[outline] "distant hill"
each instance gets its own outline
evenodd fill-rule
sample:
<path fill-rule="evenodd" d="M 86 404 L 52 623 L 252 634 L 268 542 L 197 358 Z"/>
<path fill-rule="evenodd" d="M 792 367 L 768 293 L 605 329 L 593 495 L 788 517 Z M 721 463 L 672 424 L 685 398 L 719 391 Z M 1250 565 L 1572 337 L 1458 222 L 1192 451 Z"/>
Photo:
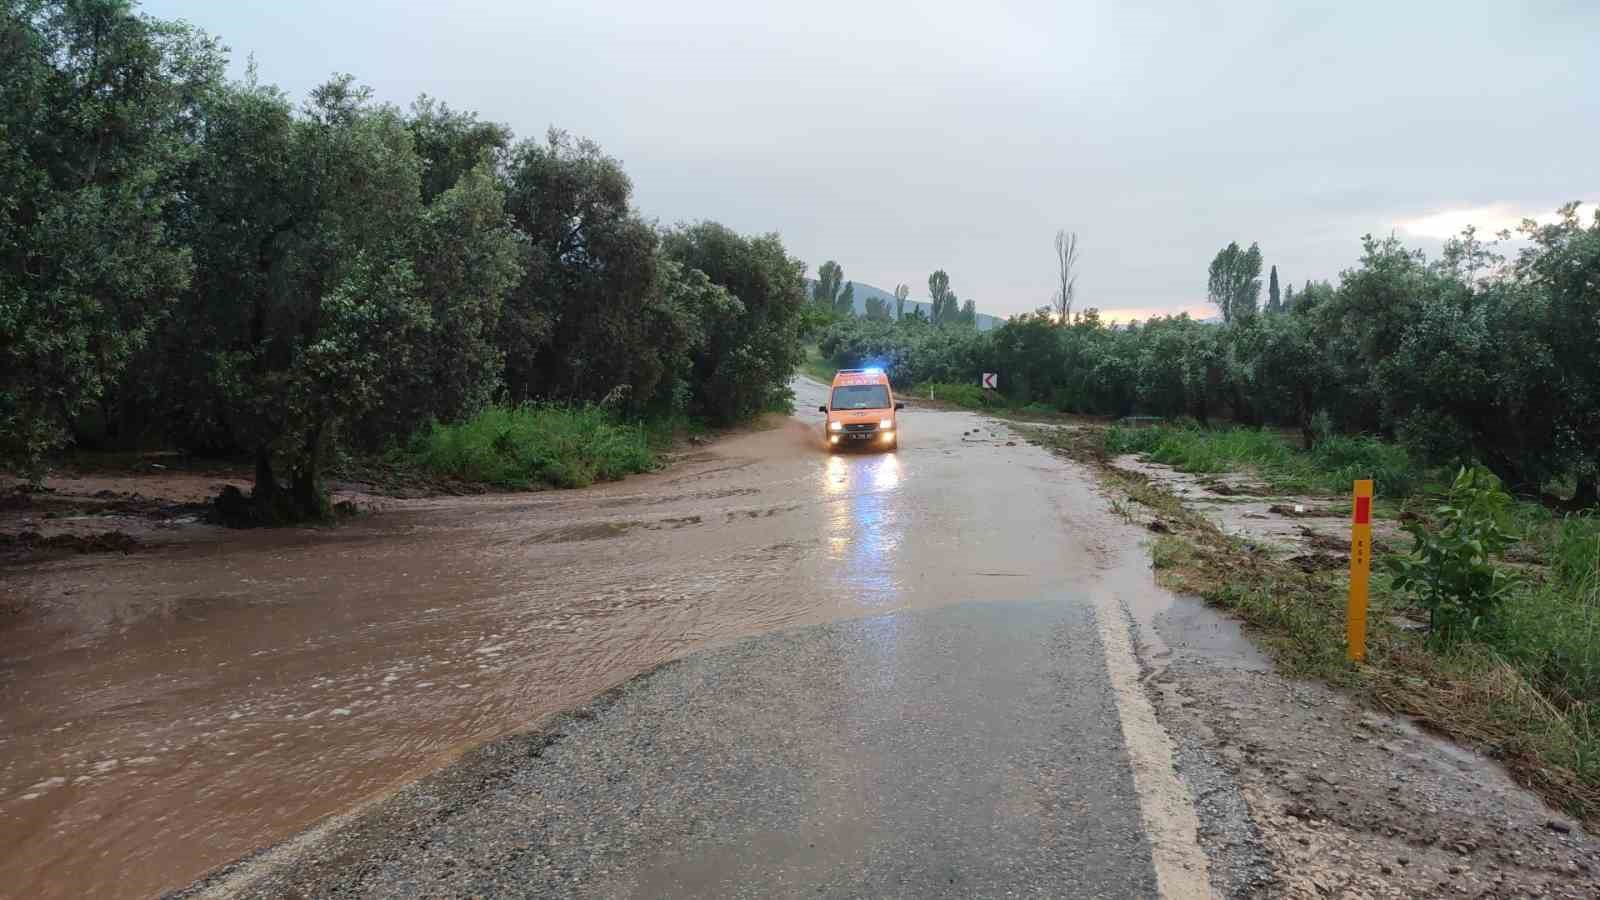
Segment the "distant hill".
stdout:
<path fill-rule="evenodd" d="M 854 283 L 854 310 L 857 317 L 866 317 L 866 300 L 871 297 L 878 297 L 884 301 L 892 319 L 895 310 L 896 300 L 892 292 L 858 281 Z M 985 314 L 980 311 L 976 317 L 978 331 L 990 331 L 1002 324 L 1004 320 L 994 316 Z M 921 308 L 925 314 L 931 314 L 932 301 L 907 298 L 905 311 L 909 314 L 913 309 Z M 815 278 L 806 278 L 806 291 L 809 298 L 816 282 Z"/>

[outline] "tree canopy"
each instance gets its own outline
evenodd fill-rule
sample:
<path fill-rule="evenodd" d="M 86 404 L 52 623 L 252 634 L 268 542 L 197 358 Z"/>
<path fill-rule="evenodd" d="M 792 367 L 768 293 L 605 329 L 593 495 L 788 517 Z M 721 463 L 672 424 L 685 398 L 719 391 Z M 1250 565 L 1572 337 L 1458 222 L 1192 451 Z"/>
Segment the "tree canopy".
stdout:
<path fill-rule="evenodd" d="M 1242 250 L 1236 242 L 1232 242 L 1216 255 L 1209 269 L 1208 298 L 1220 308 L 1224 322 L 1239 321 L 1253 317 L 1258 312 L 1262 258 L 1259 247 L 1253 243 L 1248 250 Z"/>
<path fill-rule="evenodd" d="M 1172 315 L 1112 326 L 1090 308 L 1061 323 L 1055 306 L 1012 319 L 990 332 L 925 327 L 908 316 L 904 322 L 838 321 L 823 334 L 819 346 L 839 366 L 881 360 L 897 384 L 912 385 L 930 381 L 975 383 L 981 371 L 1001 372 L 1001 392 L 1014 404 L 1041 404 L 1064 412 L 1120 416 L 1135 414 L 1292 427 L 1307 446 L 1342 433 L 1379 435 L 1399 442 L 1423 464 L 1483 463 L 1517 491 L 1572 490 L 1569 503 L 1596 505 L 1600 441 L 1600 217 L 1585 220 L 1569 205 L 1548 222 L 1523 225 L 1524 246 L 1509 264 L 1469 229 L 1433 260 L 1391 238 L 1363 237 L 1360 260 L 1334 283 L 1309 280 L 1257 314 L 1261 249 L 1230 244 L 1211 263 L 1211 294 L 1225 314 L 1221 324 Z M 929 284 L 942 297 L 949 283 L 940 271 Z"/>
<path fill-rule="evenodd" d="M 353 77 L 339 76 L 317 87 L 302 105 L 253 76 L 229 82 L 219 44 L 187 26 L 140 16 L 125 0 L 4 0 L 0 12 L 0 304 L 0 466 L 35 474 L 60 445 L 116 447 L 160 441 L 197 453 L 237 454 L 254 460 L 256 477 L 248 513 L 263 521 L 317 517 L 326 511 L 321 472 L 337 446 L 375 450 L 409 440 L 435 422 L 461 422 L 493 403 L 592 404 L 629 420 L 695 416 L 731 422 L 780 403 L 797 362 L 804 268 L 774 235 L 746 237 L 709 222 L 662 230 L 633 209 L 631 182 L 619 163 L 590 141 L 553 129 L 541 140 L 516 141 L 509 128 L 424 95 L 406 110 L 378 103 Z"/>

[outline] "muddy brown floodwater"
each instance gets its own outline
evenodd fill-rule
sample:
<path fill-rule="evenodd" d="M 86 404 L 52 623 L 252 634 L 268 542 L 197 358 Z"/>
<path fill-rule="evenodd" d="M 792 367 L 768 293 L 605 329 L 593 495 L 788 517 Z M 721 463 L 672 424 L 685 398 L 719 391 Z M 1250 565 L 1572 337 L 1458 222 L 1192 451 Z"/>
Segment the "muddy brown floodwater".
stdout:
<path fill-rule="evenodd" d="M 1087 479 L 969 414 L 912 409 L 903 418 L 904 446 L 894 455 L 829 455 L 820 449 L 820 415 L 802 413 L 777 427 L 725 439 L 660 473 L 586 491 L 395 502 L 383 513 L 338 528 L 211 534 L 125 557 L 90 556 L 11 567 L 2 586 L 25 611 L 0 630 L 0 891 L 16 897 L 143 896 L 162 892 L 428 771 L 484 740 L 522 728 L 666 660 L 757 632 L 907 608 L 983 599 L 1031 598 L 1091 576 L 1104 579 L 1110 548 L 1097 546 L 1091 525 L 1069 541 L 1073 508 L 1098 509 Z M 815 410 L 821 387 L 803 384 L 796 408 Z"/>

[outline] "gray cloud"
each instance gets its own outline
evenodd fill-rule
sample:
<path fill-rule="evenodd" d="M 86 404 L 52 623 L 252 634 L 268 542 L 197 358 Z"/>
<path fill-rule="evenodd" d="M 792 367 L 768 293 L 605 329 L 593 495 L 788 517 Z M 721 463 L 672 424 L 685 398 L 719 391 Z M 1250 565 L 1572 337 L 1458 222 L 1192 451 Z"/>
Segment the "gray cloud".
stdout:
<path fill-rule="evenodd" d="M 1541 211 L 1569 199 L 1600 199 L 1600 61 L 1600 5 L 1589 3 L 1228 3 L 714 2 L 471 0 L 449 4 L 422 2 L 224 4 L 209 0 L 147 0 L 146 13 L 193 22 L 225 38 L 240 63 L 254 53 L 263 78 L 299 95 L 334 71 L 351 71 L 386 99 L 403 103 L 422 90 L 538 137 L 550 124 L 597 139 L 634 177 L 640 209 L 666 222 L 711 218 L 745 230 L 777 230 L 810 265 L 837 258 L 851 278 L 887 287 L 904 280 L 919 290 L 934 267 L 949 270 L 955 290 L 995 315 L 1029 310 L 1049 299 L 1051 237 L 1058 226 L 1080 231 L 1084 251 L 1079 304 L 1126 310 L 1178 309 L 1203 304 L 1206 265 L 1222 243 L 1257 241 L 1287 282 L 1335 275 L 1357 257 L 1359 235 L 1447 210 L 1492 206 Z"/>

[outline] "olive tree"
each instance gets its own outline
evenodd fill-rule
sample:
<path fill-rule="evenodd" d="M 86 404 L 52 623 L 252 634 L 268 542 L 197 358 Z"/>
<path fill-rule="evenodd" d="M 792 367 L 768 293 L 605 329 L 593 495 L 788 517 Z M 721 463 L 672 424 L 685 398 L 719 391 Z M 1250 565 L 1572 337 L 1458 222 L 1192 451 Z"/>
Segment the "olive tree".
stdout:
<path fill-rule="evenodd" d="M 1532 243 L 1517 259 L 1515 275 L 1520 282 L 1543 299 L 1541 331 L 1550 351 L 1554 379 L 1544 385 L 1551 395 L 1560 396 L 1559 441 L 1570 462 L 1577 485 L 1574 503 L 1585 507 L 1600 504 L 1600 209 L 1593 214 L 1587 224 L 1579 216 L 1577 203 L 1562 206 L 1555 221 L 1545 224 L 1525 221 L 1521 230 Z"/>
<path fill-rule="evenodd" d="M 371 103 L 367 92 L 343 76 L 319 87 L 298 115 L 280 92 L 248 81 L 222 92 L 208 110 L 204 152 L 191 181 L 187 222 L 199 272 L 180 315 L 227 430 L 255 458 L 254 515 L 273 520 L 321 516 L 326 511 L 320 472 L 340 427 L 378 405 L 384 385 L 407 367 L 415 342 L 430 324 L 429 305 L 408 254 L 422 219 L 420 162 L 400 113 Z M 278 480 L 279 471 L 289 475 L 287 489 Z"/>
<path fill-rule="evenodd" d="M 1315 416 L 1323 407 L 1331 373 L 1328 358 L 1316 329 L 1316 321 L 1308 314 L 1291 309 L 1285 310 L 1280 304 L 1279 313 L 1264 317 L 1258 322 L 1254 352 L 1249 367 L 1249 377 L 1261 404 L 1273 419 L 1294 424 L 1299 432 L 1303 449 L 1311 449 L 1318 437 L 1313 424 Z"/>
<path fill-rule="evenodd" d="M 223 62 L 217 43 L 188 27 L 137 16 L 126 0 L 0 0 L 0 321 L 0 463 L 36 473 L 45 453 L 64 442 L 70 433 L 96 429 L 107 419 L 100 404 L 178 293 L 188 285 L 192 270 L 190 254 L 165 225 L 194 149 L 195 106 L 220 81 Z"/>
<path fill-rule="evenodd" d="M 428 203 L 405 250 L 417 279 L 418 294 L 430 313 L 425 327 L 415 336 L 409 362 L 384 380 L 382 405 L 361 423 L 359 439 L 369 447 L 404 438 L 429 419 L 447 422 L 460 421 L 490 403 L 501 386 L 505 360 L 496 338 L 505 298 L 525 272 L 527 245 L 505 216 L 503 187 L 485 164 L 462 173 L 457 182 Z"/>
<path fill-rule="evenodd" d="M 774 407 L 789 398 L 788 378 L 802 359 L 799 339 L 800 313 L 807 300 L 804 284 L 804 264 L 789 256 L 777 234 L 745 237 L 720 224 L 708 222 L 671 229 L 662 239 L 667 257 L 688 268 L 697 269 L 739 301 L 740 311 L 712 323 L 703 349 L 695 355 L 693 412 L 719 422 L 736 421 Z"/>
<path fill-rule="evenodd" d="M 472 170 L 485 166 L 493 168 L 511 145 L 512 133 L 506 125 L 479 120 L 475 113 L 453 109 L 448 105 L 424 94 L 411 104 L 406 123 L 423 166 L 421 179 L 422 199 L 428 203 L 455 186 Z"/>
<path fill-rule="evenodd" d="M 526 141 L 512 149 L 508 172 L 507 210 L 515 226 L 527 242 L 529 263 L 517 287 L 509 293 L 499 331 L 499 345 L 506 356 L 506 385 L 510 400 L 550 399 L 595 402 L 624 393 L 636 398 L 648 396 L 655 390 L 649 374 L 656 367 L 641 357 L 652 341 L 645 318 L 637 314 L 657 293 L 658 236 L 654 228 L 637 215 L 630 205 L 633 186 L 619 164 L 593 143 L 553 129 L 544 142 Z"/>

